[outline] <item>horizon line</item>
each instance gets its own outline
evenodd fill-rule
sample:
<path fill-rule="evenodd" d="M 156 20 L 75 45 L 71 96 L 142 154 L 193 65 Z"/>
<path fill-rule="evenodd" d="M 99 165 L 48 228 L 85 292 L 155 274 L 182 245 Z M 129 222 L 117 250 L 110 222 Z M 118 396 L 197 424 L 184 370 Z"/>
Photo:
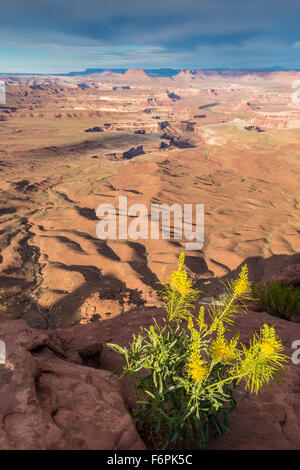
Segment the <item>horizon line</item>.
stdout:
<path fill-rule="evenodd" d="M 122 74 L 129 70 L 135 70 L 153 73 L 161 71 L 178 73 L 182 71 L 192 71 L 190 72 L 199 71 L 238 71 L 261 72 L 269 72 L 282 71 L 286 72 L 293 71 L 300 71 L 300 68 L 290 68 L 278 66 L 272 66 L 270 67 L 206 67 L 202 68 L 194 67 L 187 68 L 159 67 L 144 68 L 130 67 L 111 68 L 111 67 L 91 67 L 82 70 L 57 73 L 51 72 L 0 72 L 0 76 L 10 75 L 39 76 L 49 75 L 56 76 L 65 76 L 86 74 L 101 73 L 105 71 L 109 71 Z"/>

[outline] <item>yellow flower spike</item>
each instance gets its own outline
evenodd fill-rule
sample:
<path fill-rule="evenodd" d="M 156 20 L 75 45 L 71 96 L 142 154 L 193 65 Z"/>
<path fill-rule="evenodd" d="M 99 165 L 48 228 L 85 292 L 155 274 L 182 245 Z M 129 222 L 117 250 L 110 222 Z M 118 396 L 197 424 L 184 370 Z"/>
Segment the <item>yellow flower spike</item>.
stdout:
<path fill-rule="evenodd" d="M 183 252 L 182 252 L 179 257 L 178 265 L 178 269 L 174 271 L 173 272 L 170 277 L 170 286 L 173 291 L 177 291 L 182 297 L 186 297 L 192 291 L 192 287 L 193 283 L 191 279 L 190 280 L 187 271 L 183 269 L 183 265 L 185 260 L 185 256 Z"/>
<path fill-rule="evenodd" d="M 200 309 L 197 321 L 199 328 L 200 331 L 206 327 L 207 327 L 207 324 L 205 324 L 204 319 L 205 311 L 204 306 L 201 306 Z"/>
<path fill-rule="evenodd" d="M 248 279 L 248 266 L 244 265 L 238 278 L 235 282 L 234 285 L 234 293 L 236 296 L 240 296 L 249 292 L 251 284 Z"/>
<path fill-rule="evenodd" d="M 194 328 L 192 328 L 191 333 L 191 350 L 194 351 L 198 352 L 200 349 L 201 345 L 200 334 L 198 330 Z"/>
<path fill-rule="evenodd" d="M 216 339 L 216 340 L 212 342 L 211 348 L 211 352 L 213 359 L 214 359 L 221 362 L 224 357 L 226 348 L 225 346 L 225 343 L 223 339 Z"/>
<path fill-rule="evenodd" d="M 246 377 L 246 388 L 249 388 L 251 392 L 257 393 L 262 386 L 268 383 L 275 378 L 277 374 L 287 360 L 287 357 L 281 353 L 284 348 L 280 340 L 277 336 L 274 328 L 264 324 L 260 331 L 259 335 L 255 334 L 248 347 L 242 344 L 242 359 L 238 368 L 237 371 L 240 377 Z"/>
<path fill-rule="evenodd" d="M 222 321 L 219 321 L 218 326 L 218 335 L 219 337 L 223 337 L 225 330 L 224 325 Z"/>
<path fill-rule="evenodd" d="M 219 321 L 218 317 L 215 317 L 212 323 L 211 324 L 209 332 L 210 334 L 217 330 Z"/>
<path fill-rule="evenodd" d="M 188 327 L 191 333 L 190 354 L 186 365 L 186 369 L 189 375 L 195 382 L 199 383 L 204 380 L 208 373 L 208 368 L 206 363 L 203 359 L 201 355 L 201 342 L 200 333 L 194 326 L 192 318 L 188 318 Z"/>
<path fill-rule="evenodd" d="M 158 343 L 159 341 L 159 340 L 155 331 L 155 329 L 153 325 L 150 325 L 149 330 L 152 334 L 156 340 Z"/>
<path fill-rule="evenodd" d="M 174 271 L 171 275 L 170 281 L 170 285 L 171 289 L 178 292 L 182 297 L 186 297 L 191 291 L 192 287 L 192 282 L 188 277 L 188 275 L 186 271 L 180 268 L 176 271 Z"/>
<path fill-rule="evenodd" d="M 260 346 L 260 350 L 263 356 L 267 358 L 273 355 L 275 351 L 275 347 L 272 345 L 266 342 L 262 342 Z"/>
<path fill-rule="evenodd" d="M 178 264 L 178 269 L 171 274 L 168 281 L 162 283 L 163 288 L 160 293 L 160 294 L 163 299 L 169 321 L 176 321 L 187 320 L 192 315 L 192 311 L 194 308 L 194 304 L 198 297 L 199 291 L 193 287 L 194 282 L 189 277 L 187 271 L 183 269 L 184 255 L 182 252 Z"/>
<path fill-rule="evenodd" d="M 181 252 L 179 256 L 178 265 L 179 270 L 181 269 L 184 264 L 185 260 L 185 256 L 184 252 Z"/>
<path fill-rule="evenodd" d="M 283 349 L 282 342 L 277 339 L 275 329 L 271 327 L 266 324 L 264 324 L 261 330 L 260 340 L 260 351 L 262 355 L 266 358 L 268 358 L 272 356 Z"/>
<path fill-rule="evenodd" d="M 228 343 L 224 337 L 224 327 L 223 322 L 219 322 L 218 328 L 218 332 L 216 340 L 212 341 L 211 348 L 211 353 L 214 360 L 219 361 L 226 363 L 230 363 L 235 359 L 236 353 L 237 338 L 231 339 L 232 340 Z"/>
<path fill-rule="evenodd" d="M 194 325 L 192 317 L 190 316 L 188 319 L 188 326 L 187 324 L 189 331 L 190 329 L 191 334 L 194 329 Z"/>
<path fill-rule="evenodd" d="M 208 371 L 207 366 L 205 362 L 201 357 L 199 354 L 192 353 L 186 366 L 187 371 L 190 376 L 195 382 L 200 383 L 206 378 Z"/>
<path fill-rule="evenodd" d="M 238 340 L 236 337 L 235 339 L 231 339 L 231 341 L 227 345 L 226 352 L 224 358 L 226 363 L 231 363 L 236 357 L 236 348 Z"/>

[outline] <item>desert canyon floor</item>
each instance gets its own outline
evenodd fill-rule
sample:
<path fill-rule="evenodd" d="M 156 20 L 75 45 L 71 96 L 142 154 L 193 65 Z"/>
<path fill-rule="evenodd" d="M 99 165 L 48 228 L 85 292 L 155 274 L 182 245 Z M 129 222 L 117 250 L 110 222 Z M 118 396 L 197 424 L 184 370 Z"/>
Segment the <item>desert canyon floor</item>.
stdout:
<path fill-rule="evenodd" d="M 175 267 L 180 252 L 184 250 L 184 240 L 99 240 L 96 235 L 97 222 L 96 209 L 102 202 L 117 205 L 118 196 L 128 196 L 128 204 L 177 203 L 205 204 L 205 242 L 202 250 L 186 252 L 186 263 L 190 274 L 206 296 L 217 292 L 219 280 L 235 272 L 244 262 L 248 263 L 252 281 L 262 280 L 287 264 L 300 262 L 300 105 L 292 100 L 292 82 L 300 77 L 299 73 L 289 72 L 256 73 L 182 72 L 173 77 L 150 77 L 142 71 L 129 71 L 123 74 L 109 72 L 80 76 L 13 76 L 1 77 L 6 81 L 7 103 L 0 106 L 0 293 L 0 320 L 23 318 L 30 326 L 44 329 L 63 328 L 82 323 L 105 320 L 139 307 L 160 306 L 156 293 L 157 282 L 165 279 Z"/>

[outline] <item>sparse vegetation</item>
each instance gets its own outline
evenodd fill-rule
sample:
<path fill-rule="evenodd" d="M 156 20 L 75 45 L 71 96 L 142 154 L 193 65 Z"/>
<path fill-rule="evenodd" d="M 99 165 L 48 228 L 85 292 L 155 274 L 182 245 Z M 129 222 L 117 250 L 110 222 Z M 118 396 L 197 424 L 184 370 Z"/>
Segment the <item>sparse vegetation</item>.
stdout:
<path fill-rule="evenodd" d="M 236 388 L 239 382 L 243 381 L 246 388 L 255 393 L 263 386 L 278 377 L 286 358 L 282 353 L 283 346 L 273 327 L 264 324 L 259 333 L 255 333 L 248 346 L 240 342 L 238 333 L 228 339 L 229 327 L 233 325 L 236 319 L 245 309 L 244 301 L 250 297 L 251 286 L 248 280 L 247 266 L 243 267 L 238 278 L 226 284 L 221 305 L 212 303 L 209 307 L 206 315 L 203 305 L 196 317 L 193 312 L 199 293 L 194 287 L 184 267 L 184 253 L 179 258 L 178 269 L 173 272 L 169 280 L 163 284 L 161 293 L 166 312 L 161 326 L 154 320 L 149 329 L 141 328 L 140 333 L 134 336 L 129 348 L 109 344 L 124 360 L 122 375 L 130 378 L 135 389 L 138 408 L 134 415 L 138 428 L 150 448 L 197 448 L 206 446 L 212 432 L 220 434 L 229 432 L 229 416 L 236 408 Z"/>
<path fill-rule="evenodd" d="M 250 116 L 245 114 L 236 114 L 237 117 L 241 119 L 250 119 Z"/>
<path fill-rule="evenodd" d="M 272 315 L 292 321 L 300 318 L 300 289 L 287 284 L 281 285 L 275 282 L 273 282 L 267 285 L 262 284 L 252 285 L 253 298 L 257 299 L 263 309 Z"/>

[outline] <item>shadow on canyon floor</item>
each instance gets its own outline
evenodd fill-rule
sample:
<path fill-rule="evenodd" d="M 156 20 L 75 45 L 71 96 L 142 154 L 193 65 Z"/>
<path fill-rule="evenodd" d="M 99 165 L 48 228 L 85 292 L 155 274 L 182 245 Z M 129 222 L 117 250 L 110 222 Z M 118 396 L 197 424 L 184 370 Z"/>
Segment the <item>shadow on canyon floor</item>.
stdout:
<path fill-rule="evenodd" d="M 196 283 L 197 288 L 204 292 L 205 295 L 219 295 L 223 290 L 222 282 L 225 282 L 237 276 L 240 271 L 242 266 L 246 264 L 248 267 L 250 281 L 254 283 L 260 282 L 270 278 L 274 274 L 286 266 L 298 263 L 300 263 L 300 253 L 296 253 L 292 255 L 284 255 L 286 254 L 273 255 L 267 258 L 264 258 L 260 256 L 247 257 L 236 269 L 231 271 L 227 274 L 219 278 L 215 277 L 207 279 L 203 278 Z"/>
<path fill-rule="evenodd" d="M 134 310 L 147 307 L 148 302 L 140 289 L 129 289 L 125 283 L 111 275 L 103 276 L 100 269 L 93 266 L 66 266 L 56 262 L 56 267 L 66 270 L 81 272 L 85 280 L 78 288 L 69 293 L 61 292 L 63 296 L 48 308 L 44 308 L 30 295 L 25 296 L 23 302 L 30 305 L 25 314 L 21 314 L 22 309 L 18 308 L 19 313 L 15 315 L 11 313 L 7 318 L 24 318 L 30 326 L 43 329 L 49 329 L 62 328 L 77 324 L 84 318 L 86 322 L 109 320 L 121 314 L 126 314 Z M 249 277 L 252 282 L 264 281 L 283 268 L 288 265 L 300 263 L 300 252 L 293 255 L 274 255 L 265 259 L 259 256 L 246 258 L 237 268 L 226 275 L 218 278 L 212 277 L 203 258 L 186 257 L 186 263 L 191 272 L 205 277 L 196 281 L 195 286 L 202 292 L 202 296 L 218 296 L 223 290 L 222 282 L 235 277 L 240 271 L 242 265 L 247 264 L 249 271 Z M 159 286 L 159 278 L 150 270 L 146 261 L 141 263 L 135 262 L 131 263 L 132 268 L 138 273 L 145 284 L 153 290 L 154 296 Z M 83 308 L 87 301 L 90 311 L 86 313 Z M 144 247 L 140 245 L 137 249 L 143 254 Z M 18 279 L 12 279 L 13 283 L 21 281 Z M 5 320 L 5 313 L 0 317 Z M 208 277 L 204 276 L 208 272 Z M 115 306 L 110 309 L 110 305 Z"/>

